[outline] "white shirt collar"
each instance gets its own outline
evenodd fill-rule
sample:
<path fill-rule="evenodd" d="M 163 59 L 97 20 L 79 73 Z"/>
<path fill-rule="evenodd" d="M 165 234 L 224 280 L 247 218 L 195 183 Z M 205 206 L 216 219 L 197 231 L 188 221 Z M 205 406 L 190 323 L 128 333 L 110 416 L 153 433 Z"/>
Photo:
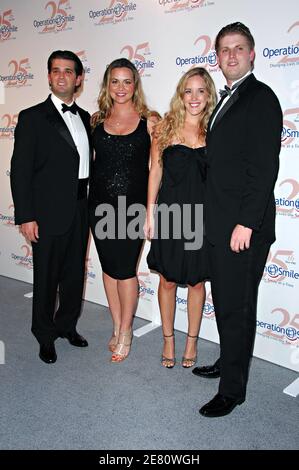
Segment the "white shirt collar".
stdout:
<path fill-rule="evenodd" d="M 59 112 L 62 113 L 62 104 L 64 104 L 64 102 L 54 94 L 52 92 L 51 97 L 51 99 L 53 103 Z M 67 105 L 70 106 L 74 103 L 74 99 L 72 102 Z"/>
<path fill-rule="evenodd" d="M 238 82 L 244 79 L 252 73 L 252 72 L 250 69 L 244 76 L 239 78 L 239 79 L 232 82 L 230 87 L 231 89 L 233 85 Z"/>

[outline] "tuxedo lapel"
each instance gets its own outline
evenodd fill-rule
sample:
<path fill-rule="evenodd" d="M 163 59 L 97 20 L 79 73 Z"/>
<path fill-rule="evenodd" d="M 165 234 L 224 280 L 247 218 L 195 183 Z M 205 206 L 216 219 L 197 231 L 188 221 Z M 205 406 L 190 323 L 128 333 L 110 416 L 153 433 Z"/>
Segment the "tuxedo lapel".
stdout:
<path fill-rule="evenodd" d="M 85 128 L 87 135 L 89 143 L 90 154 L 90 158 L 91 160 L 92 152 L 91 132 L 90 129 L 90 118 L 88 114 L 89 113 L 84 112 L 78 105 L 78 111 Z"/>
<path fill-rule="evenodd" d="M 212 113 L 209 120 L 208 127 L 209 132 L 211 129 L 211 124 L 213 121 L 215 115 L 218 111 L 218 110 L 220 107 L 225 97 L 223 95 L 223 99 L 222 97 L 221 99 L 217 104 Z"/>
<path fill-rule="evenodd" d="M 79 156 L 77 149 L 70 132 L 62 117 L 60 115 L 49 96 L 45 102 L 46 118 L 48 121 L 73 149 L 77 156 Z"/>
<path fill-rule="evenodd" d="M 213 131 L 213 130 L 217 125 L 225 114 L 230 108 L 238 99 L 239 97 L 239 92 L 237 88 L 235 91 L 230 97 L 222 108 L 219 112 L 214 122 L 211 130 Z"/>
<path fill-rule="evenodd" d="M 230 108 L 237 102 L 240 97 L 246 90 L 250 86 L 256 82 L 256 79 L 253 74 L 250 74 L 237 88 L 235 91 L 227 101 L 216 117 L 216 118 L 211 129 L 211 125 L 212 121 L 220 106 L 221 106 L 222 101 L 221 99 L 211 116 L 208 128 L 211 133 L 221 121 L 221 120 L 225 115 Z"/>

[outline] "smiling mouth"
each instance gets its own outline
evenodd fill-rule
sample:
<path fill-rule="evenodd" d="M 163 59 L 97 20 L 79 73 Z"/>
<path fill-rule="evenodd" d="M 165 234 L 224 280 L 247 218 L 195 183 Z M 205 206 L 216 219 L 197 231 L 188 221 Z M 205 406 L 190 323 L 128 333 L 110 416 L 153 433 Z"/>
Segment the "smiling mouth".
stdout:
<path fill-rule="evenodd" d="M 196 108 L 200 106 L 200 103 L 190 103 L 190 107 L 192 108 Z"/>

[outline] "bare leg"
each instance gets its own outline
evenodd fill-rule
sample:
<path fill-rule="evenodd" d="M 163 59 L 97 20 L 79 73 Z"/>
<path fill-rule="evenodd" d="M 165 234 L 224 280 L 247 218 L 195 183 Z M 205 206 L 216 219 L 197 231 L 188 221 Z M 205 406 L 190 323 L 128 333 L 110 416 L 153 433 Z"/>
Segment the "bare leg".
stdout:
<path fill-rule="evenodd" d="M 136 277 L 117 281 L 117 287 L 121 310 L 121 317 L 120 332 L 117 346 L 111 358 L 112 362 L 121 362 L 127 357 L 130 351 L 132 336 L 132 323 L 137 304 L 138 292 L 138 282 Z"/>
<path fill-rule="evenodd" d="M 124 280 L 118 280 L 117 283 L 118 294 L 120 302 L 121 310 L 121 326 L 120 331 L 125 332 L 131 329 L 132 325 L 133 319 L 137 305 L 138 291 L 138 282 L 136 277 Z"/>
<path fill-rule="evenodd" d="M 103 274 L 103 280 L 104 286 L 113 323 L 113 334 L 109 342 L 109 349 L 113 352 L 118 341 L 118 337 L 121 323 L 121 305 L 118 292 L 117 284 L 117 280 L 104 273 Z"/>
<path fill-rule="evenodd" d="M 164 343 L 162 357 L 162 365 L 169 368 L 173 367 L 175 363 L 175 356 L 174 331 L 174 322 L 175 304 L 176 284 L 172 282 L 168 282 L 161 274 L 160 279 L 158 293 L 158 297 L 161 316 L 162 323 L 162 327 L 164 339 Z"/>
<path fill-rule="evenodd" d="M 186 342 L 185 351 L 183 356 L 182 365 L 185 367 L 191 367 L 195 364 L 196 360 L 197 352 L 197 340 L 202 319 L 202 315 L 206 292 L 204 282 L 196 284 L 195 286 L 188 286 L 188 296 L 187 300 L 188 314 L 188 333 Z"/>

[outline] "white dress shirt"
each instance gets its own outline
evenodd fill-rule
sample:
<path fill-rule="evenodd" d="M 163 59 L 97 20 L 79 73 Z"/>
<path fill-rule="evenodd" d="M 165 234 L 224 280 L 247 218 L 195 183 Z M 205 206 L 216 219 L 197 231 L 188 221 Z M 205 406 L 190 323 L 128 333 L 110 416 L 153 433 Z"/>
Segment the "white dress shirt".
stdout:
<path fill-rule="evenodd" d="M 79 171 L 78 178 L 80 179 L 89 178 L 89 143 L 87 133 L 84 125 L 78 112 L 75 114 L 69 111 L 62 113 L 62 104 L 65 103 L 55 95 L 51 93 L 51 99 L 54 105 L 62 117 L 68 128 L 70 132 L 80 157 Z M 68 106 L 72 106 L 73 102 L 68 105 Z"/>
<path fill-rule="evenodd" d="M 220 111 L 226 103 L 231 96 L 233 95 L 237 88 L 237 86 L 235 89 L 231 91 L 231 95 L 227 95 L 223 100 L 221 105 L 217 111 L 217 112 L 213 118 L 213 121 L 211 122 L 210 129 L 213 127 L 215 120 Z M 252 72 L 250 69 L 244 76 L 233 82 L 232 83 L 230 88 L 232 88 L 234 84 L 244 79 L 252 73 Z"/>

